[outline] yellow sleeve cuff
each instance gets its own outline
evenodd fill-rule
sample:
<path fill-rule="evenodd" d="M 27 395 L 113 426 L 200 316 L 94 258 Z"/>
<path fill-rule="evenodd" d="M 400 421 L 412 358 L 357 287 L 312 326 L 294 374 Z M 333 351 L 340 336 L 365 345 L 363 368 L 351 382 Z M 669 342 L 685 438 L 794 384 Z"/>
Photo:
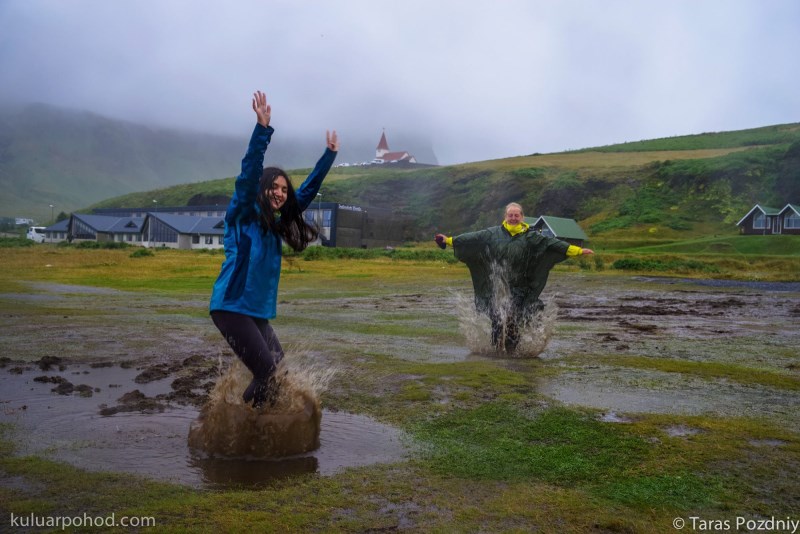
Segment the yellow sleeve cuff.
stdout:
<path fill-rule="evenodd" d="M 453 246 L 453 238 L 451 237 L 445 237 L 445 243 L 448 245 Z"/>
<path fill-rule="evenodd" d="M 568 257 L 572 257 L 582 255 L 583 251 L 584 250 L 580 247 L 574 246 L 575 245 L 570 245 L 566 252 L 566 256 Z"/>

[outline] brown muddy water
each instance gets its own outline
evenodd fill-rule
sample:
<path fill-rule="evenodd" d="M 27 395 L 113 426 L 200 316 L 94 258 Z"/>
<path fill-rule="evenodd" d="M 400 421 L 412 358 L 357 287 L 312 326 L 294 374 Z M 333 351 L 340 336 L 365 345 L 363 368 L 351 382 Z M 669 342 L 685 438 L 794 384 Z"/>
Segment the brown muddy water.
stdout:
<path fill-rule="evenodd" d="M 19 453 L 40 455 L 91 470 L 128 472 L 153 478 L 195 486 L 216 487 L 258 486 L 292 475 L 311 473 L 330 476 L 344 468 L 400 460 L 408 452 L 402 435 L 398 430 L 361 415 L 323 411 L 319 430 L 319 447 L 307 453 L 278 458 L 224 458 L 188 448 L 187 439 L 191 426 L 197 422 L 200 411 L 187 400 L 173 376 L 157 379 L 153 367 L 141 368 L 113 365 L 80 365 L 57 363 L 48 367 L 47 360 L 33 365 L 7 365 L 0 376 L 0 421 L 16 424 Z M 250 410 L 239 403 L 239 411 Z"/>

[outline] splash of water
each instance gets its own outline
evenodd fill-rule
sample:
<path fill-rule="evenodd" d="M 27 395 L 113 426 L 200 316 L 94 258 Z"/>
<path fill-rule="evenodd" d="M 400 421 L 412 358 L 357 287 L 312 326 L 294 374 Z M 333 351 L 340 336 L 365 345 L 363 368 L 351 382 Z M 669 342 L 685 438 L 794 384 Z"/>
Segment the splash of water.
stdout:
<path fill-rule="evenodd" d="M 284 358 L 277 367 L 276 375 L 282 377 L 278 397 L 274 407 L 267 406 L 257 409 L 243 402 L 242 393 L 252 379 L 252 374 L 238 359 L 219 377 L 197 419 L 191 424 L 188 440 L 189 446 L 194 450 L 213 457 L 278 458 L 308 452 L 319 448 L 320 442 L 321 408 L 320 397 L 336 371 L 332 369 L 322 369 L 303 362 L 301 358 Z"/>
<path fill-rule="evenodd" d="M 456 293 L 455 298 L 460 330 L 466 339 L 467 345 L 473 353 L 518 358 L 534 358 L 543 353 L 554 332 L 559 307 L 552 301 L 544 302 L 544 308 L 534 313 L 519 324 L 519 342 L 514 352 L 507 352 L 492 345 L 492 327 L 490 318 L 476 309 L 473 296 L 462 293 Z M 491 301 L 501 323 L 505 325 L 513 307 L 511 293 L 504 268 L 493 262 L 490 272 L 492 292 Z M 505 326 L 500 335 L 505 337 Z"/>

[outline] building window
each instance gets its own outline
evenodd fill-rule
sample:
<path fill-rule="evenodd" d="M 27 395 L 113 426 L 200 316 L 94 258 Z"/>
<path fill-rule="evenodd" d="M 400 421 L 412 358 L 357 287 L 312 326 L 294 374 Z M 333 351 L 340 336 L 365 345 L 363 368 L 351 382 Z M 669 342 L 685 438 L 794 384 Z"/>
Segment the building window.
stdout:
<path fill-rule="evenodd" d="M 753 221 L 753 229 L 763 229 L 767 228 L 766 217 L 765 213 L 760 213 L 755 215 Z"/>
<path fill-rule="evenodd" d="M 793 213 L 789 213 L 785 218 L 784 227 L 788 229 L 800 229 L 800 215 Z"/>
<path fill-rule="evenodd" d="M 192 243 L 195 244 L 199 244 L 200 242 L 200 236 L 196 234 L 192 236 Z"/>
<path fill-rule="evenodd" d="M 224 241 L 224 236 L 220 235 L 219 237 L 218 235 L 218 243 L 219 245 L 223 245 Z"/>
<path fill-rule="evenodd" d="M 164 224 L 161 221 L 153 219 L 152 224 L 152 230 L 148 235 L 149 241 L 156 243 L 178 243 L 178 232 Z"/>
<path fill-rule="evenodd" d="M 212 245 L 213 243 L 213 236 L 209 235 L 206 235 L 205 238 L 205 244 L 208 245 Z"/>

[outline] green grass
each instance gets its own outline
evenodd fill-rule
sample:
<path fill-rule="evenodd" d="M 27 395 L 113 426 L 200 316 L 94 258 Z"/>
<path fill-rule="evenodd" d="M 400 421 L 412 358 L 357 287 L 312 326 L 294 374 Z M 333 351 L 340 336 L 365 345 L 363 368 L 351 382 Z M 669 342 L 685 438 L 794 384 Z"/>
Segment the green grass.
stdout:
<path fill-rule="evenodd" d="M 666 475 L 634 476 L 598 484 L 592 488 L 593 493 L 604 496 L 610 500 L 619 503 L 646 510 L 655 507 L 661 507 L 678 510 L 690 510 L 718 504 L 731 492 L 725 491 L 724 480 L 720 477 L 702 477 L 688 471 Z"/>
<path fill-rule="evenodd" d="M 586 150 L 606 152 L 649 151 L 690 150 L 737 147 L 763 145 L 788 144 L 800 140 L 800 124 L 790 124 L 778 125 L 737 131 L 706 133 L 624 143 L 605 146 Z"/>
<path fill-rule="evenodd" d="M 0 237 L 0 248 L 9 248 L 30 247 L 34 245 L 34 242 L 24 237 L 12 238 L 14 237 Z"/>
<path fill-rule="evenodd" d="M 617 503 L 638 507 L 674 509 L 682 507 L 711 505 L 723 498 L 723 484 L 718 478 L 711 476 L 702 477 L 679 469 L 674 472 L 642 472 L 645 461 L 655 454 L 655 448 L 643 437 L 619 425 L 604 424 L 585 414 L 561 408 L 551 408 L 538 413 L 524 414 L 515 406 L 501 402 L 492 402 L 470 410 L 459 410 L 420 424 L 415 429 L 415 435 L 430 446 L 424 456 L 425 465 L 435 472 L 471 479 L 512 482 L 539 481 L 566 487 L 579 486 L 596 495 Z"/>
<path fill-rule="evenodd" d="M 628 248 L 628 252 L 645 253 L 664 253 L 717 255 L 742 256 L 781 256 L 800 257 L 800 235 L 771 235 L 767 236 L 743 235 L 742 236 L 720 237 L 710 237 L 686 240 L 662 244 L 650 244 Z"/>
<path fill-rule="evenodd" d="M 647 445 L 641 438 L 627 433 L 619 427 L 607 425 L 575 412 L 561 409 L 552 409 L 530 416 L 523 415 L 518 409 L 506 403 L 494 402 L 469 410 L 460 410 L 419 425 L 414 435 L 433 446 L 427 459 L 428 465 L 435 471 L 468 478 L 511 481 L 533 479 L 559 484 L 586 483 L 597 479 L 620 476 L 628 465 L 640 463 L 647 455 Z"/>
<path fill-rule="evenodd" d="M 626 271 L 648 271 L 669 272 L 682 274 L 691 272 L 714 273 L 719 273 L 720 269 L 716 265 L 695 260 L 671 259 L 649 258 L 623 258 L 615 261 L 611 266 L 614 269 Z"/>
<path fill-rule="evenodd" d="M 357 259 L 362 260 L 367 259 L 386 258 L 394 260 L 413 261 L 439 261 L 447 263 L 457 263 L 451 251 L 425 248 L 405 248 L 385 249 L 377 248 L 365 249 L 338 247 L 334 248 L 326 247 L 310 247 L 304 251 L 296 255 L 307 261 L 324 260 Z"/>

